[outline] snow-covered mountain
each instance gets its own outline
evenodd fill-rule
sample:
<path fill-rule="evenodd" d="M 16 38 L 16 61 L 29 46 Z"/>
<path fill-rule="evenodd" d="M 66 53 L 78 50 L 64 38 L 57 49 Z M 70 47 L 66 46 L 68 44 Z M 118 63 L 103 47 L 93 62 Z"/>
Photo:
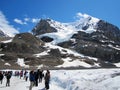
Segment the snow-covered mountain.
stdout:
<path fill-rule="evenodd" d="M 39 36 L 40 34 L 40 38 L 46 36 L 51 37 L 49 38 L 53 38 L 53 41 L 51 41 L 55 44 L 62 42 L 67 41 L 76 33 L 79 31 L 81 31 L 87 33 L 91 33 L 96 31 L 97 24 L 100 20 L 91 16 L 87 15 L 83 15 L 80 20 L 75 21 L 77 22 L 67 23 L 63 23 L 56 21 L 55 21 L 51 19 L 41 20 L 36 27 L 32 30 L 34 34 L 35 35 Z M 47 29 L 48 27 L 48 31 Z"/>
<path fill-rule="evenodd" d="M 11 42 L 5 43 L 6 42 L 1 43 L 1 49 L 0 47 L 1 53 L 1 59 L 3 60 L 1 64 L 3 65 L 3 64 L 8 66 L 8 63 L 12 66 L 15 63 L 15 67 L 23 66 L 23 67 L 27 65 L 31 68 L 35 67 L 58 68 L 85 68 L 114 67 L 119 67 L 120 57 L 120 32 L 119 28 L 109 23 L 91 16 L 86 14 L 80 14 L 81 18 L 78 20 L 74 22 L 67 23 L 63 23 L 50 19 L 41 19 L 39 23 L 32 30 L 33 34 L 25 33 L 17 34 L 13 39 Z M 17 61 L 18 63 L 18 60 L 22 60 L 22 63 L 24 63 L 24 65 L 16 64 Z M 14 62 L 8 62 L 9 61 L 9 60 Z"/>
<path fill-rule="evenodd" d="M 106 63 L 107 64 L 111 66 L 111 63 L 117 63 L 119 62 L 120 54 L 120 32 L 119 28 L 109 23 L 99 19 L 86 14 L 81 14 L 81 19 L 74 22 L 67 23 L 63 23 L 53 20 L 49 19 L 41 20 L 32 31 L 33 31 L 33 34 L 38 37 L 45 42 L 48 42 L 52 44 L 52 45 L 56 45 L 60 46 L 64 48 L 67 48 L 71 50 L 75 51 L 80 54 L 82 54 L 86 56 L 94 57 L 99 59 L 98 61 L 100 60 L 99 64 L 104 67 L 107 67 Z"/>
<path fill-rule="evenodd" d="M 0 30 L 0 37 L 7 37 L 7 36 L 4 32 Z"/>

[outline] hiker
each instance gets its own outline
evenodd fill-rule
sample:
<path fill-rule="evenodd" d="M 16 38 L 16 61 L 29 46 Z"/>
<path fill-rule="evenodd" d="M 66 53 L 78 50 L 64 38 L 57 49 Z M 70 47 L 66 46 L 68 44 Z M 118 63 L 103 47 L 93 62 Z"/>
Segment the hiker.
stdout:
<path fill-rule="evenodd" d="M 40 70 L 38 70 L 34 73 L 35 75 L 35 86 L 38 86 L 38 76 L 39 78 L 38 73 L 39 75 L 38 71 Z"/>
<path fill-rule="evenodd" d="M 24 73 L 24 78 L 22 78 L 26 80 L 26 74 L 28 73 L 26 69 Z"/>
<path fill-rule="evenodd" d="M 40 84 L 40 69 L 38 69 L 37 73 L 38 71 L 38 80 Z"/>
<path fill-rule="evenodd" d="M 27 81 L 29 76 L 29 74 L 30 73 L 26 72 L 25 80 Z"/>
<path fill-rule="evenodd" d="M 8 73 L 7 71 L 5 75 L 7 80 L 6 81 L 6 86 L 10 86 L 10 84 L 11 72 L 8 71 Z"/>
<path fill-rule="evenodd" d="M 38 69 L 38 77 L 39 83 L 42 82 L 42 78 L 44 77 L 43 70 Z"/>
<path fill-rule="evenodd" d="M 20 80 L 22 76 L 23 78 L 23 70 L 21 70 L 20 73 Z"/>
<path fill-rule="evenodd" d="M 2 73 L 2 71 L 0 71 L 0 81 L 2 85 L 3 76 L 4 77 Z"/>
<path fill-rule="evenodd" d="M 20 76 L 20 72 L 18 71 L 16 71 L 16 76 L 19 77 Z"/>
<path fill-rule="evenodd" d="M 41 70 L 40 73 L 40 78 L 39 82 L 42 82 L 42 78 L 44 77 L 43 70 Z"/>
<path fill-rule="evenodd" d="M 29 77 L 30 81 L 30 85 L 29 90 L 32 90 L 33 85 L 34 87 L 35 77 L 33 69 L 32 71 L 30 71 Z"/>
<path fill-rule="evenodd" d="M 49 88 L 50 76 L 50 71 L 48 69 L 47 71 L 44 78 L 45 80 L 45 89 L 48 90 Z"/>

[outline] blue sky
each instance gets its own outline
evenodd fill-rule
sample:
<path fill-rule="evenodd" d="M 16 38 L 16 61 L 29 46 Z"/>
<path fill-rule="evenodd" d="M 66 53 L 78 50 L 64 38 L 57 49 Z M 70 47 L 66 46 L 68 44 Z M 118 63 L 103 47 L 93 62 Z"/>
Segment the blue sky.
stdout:
<path fill-rule="evenodd" d="M 119 24 L 120 18 L 120 11 L 119 13 L 120 7 L 120 0 L 0 0 L 0 14 L 2 14 L 2 16 L 4 16 L 5 21 L 7 21 L 7 24 L 11 26 L 13 28 L 19 30 L 19 32 L 24 32 L 31 31 L 32 29 L 36 24 L 39 20 L 41 18 L 49 18 L 53 19 L 57 21 L 64 22 L 72 22 L 76 20 L 76 14 L 80 12 L 84 14 L 85 13 L 92 16 L 102 19 L 111 23 L 119 27 L 120 29 L 120 22 Z M 3 17 L 1 17 L 0 16 L 0 20 L 3 20 Z"/>

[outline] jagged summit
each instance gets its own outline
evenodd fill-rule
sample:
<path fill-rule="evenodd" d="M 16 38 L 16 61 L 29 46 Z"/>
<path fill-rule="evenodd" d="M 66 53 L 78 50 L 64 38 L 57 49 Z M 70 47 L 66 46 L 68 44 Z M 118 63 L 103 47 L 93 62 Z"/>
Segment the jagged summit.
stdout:
<path fill-rule="evenodd" d="M 90 15 L 78 13 L 78 18 L 80 19 L 70 24 L 75 28 L 78 29 L 87 33 L 91 33 L 95 31 L 97 24 L 100 20 L 100 19 L 90 16 Z"/>
<path fill-rule="evenodd" d="M 38 35 L 46 33 L 56 32 L 55 28 L 51 27 L 49 23 L 47 22 L 51 19 L 41 19 L 39 23 L 36 25 L 32 31 L 34 35 Z"/>

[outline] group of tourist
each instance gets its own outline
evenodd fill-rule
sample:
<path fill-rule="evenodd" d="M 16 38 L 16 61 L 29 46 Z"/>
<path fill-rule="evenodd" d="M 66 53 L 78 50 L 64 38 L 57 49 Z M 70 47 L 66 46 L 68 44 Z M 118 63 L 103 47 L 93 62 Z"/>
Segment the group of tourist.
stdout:
<path fill-rule="evenodd" d="M 29 90 L 32 90 L 33 85 L 34 86 L 38 86 L 38 82 L 42 82 L 43 77 L 44 77 L 45 83 L 45 89 L 48 90 L 49 88 L 50 75 L 50 71 L 48 69 L 47 71 L 44 76 L 43 69 L 42 71 L 38 69 L 37 71 L 32 70 L 31 72 L 30 70 L 30 76 L 29 74 L 30 78 L 29 76 L 30 80 L 30 86 Z"/>
<path fill-rule="evenodd" d="M 3 71 L 4 72 L 0 71 L 0 80 L 1 84 L 2 84 L 4 76 L 6 77 L 6 86 L 10 86 L 10 79 L 12 75 L 12 71 L 5 71 L 7 72 Z"/>
<path fill-rule="evenodd" d="M 37 69 L 39 70 L 35 70 L 27 71 L 28 70 L 15 71 L 13 74 L 13 71 L 0 71 L 0 82 L 2 85 L 3 79 L 4 78 L 6 78 L 6 86 L 10 86 L 10 80 L 12 76 L 15 76 L 20 78 L 21 80 L 22 78 L 26 81 L 28 81 L 28 77 L 30 81 L 30 85 L 29 90 L 32 90 L 33 86 L 36 86 L 37 87 L 39 82 L 40 83 L 41 83 L 44 77 L 44 79 L 45 89 L 48 90 L 49 88 L 50 75 L 50 71 L 48 70 L 46 70 L 46 73 L 43 73 L 43 70 Z"/>

